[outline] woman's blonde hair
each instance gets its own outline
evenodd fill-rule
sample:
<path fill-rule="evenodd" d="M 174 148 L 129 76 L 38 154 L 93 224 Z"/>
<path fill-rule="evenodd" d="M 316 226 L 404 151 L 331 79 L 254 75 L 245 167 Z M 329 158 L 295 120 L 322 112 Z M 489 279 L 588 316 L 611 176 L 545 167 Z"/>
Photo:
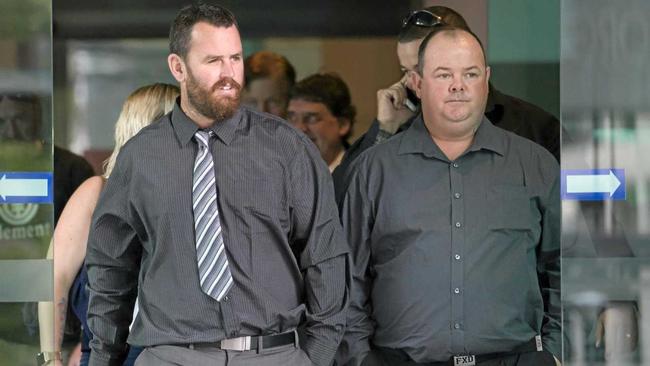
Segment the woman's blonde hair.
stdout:
<path fill-rule="evenodd" d="M 128 140 L 139 132 L 144 127 L 157 120 L 172 110 L 176 99 L 179 94 L 179 88 L 172 85 L 160 83 L 144 86 L 139 88 L 129 95 L 123 105 L 122 109 L 115 126 L 115 144 L 114 149 L 111 155 L 104 163 L 104 177 L 108 178 L 114 168 L 115 162 L 121 148 Z"/>

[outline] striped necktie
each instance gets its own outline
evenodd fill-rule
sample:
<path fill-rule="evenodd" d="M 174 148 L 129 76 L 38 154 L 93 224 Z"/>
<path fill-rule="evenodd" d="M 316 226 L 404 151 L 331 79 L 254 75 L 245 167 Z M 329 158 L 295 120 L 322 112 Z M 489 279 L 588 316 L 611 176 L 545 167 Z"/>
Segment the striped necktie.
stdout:
<path fill-rule="evenodd" d="M 233 280 L 229 267 L 224 244 L 217 203 L 217 191 L 215 179 L 213 158 L 209 147 L 209 143 L 212 132 L 198 130 L 194 135 L 199 147 L 195 162 L 193 173 L 193 186 L 192 191 L 196 249 L 198 264 L 198 270 L 201 288 L 205 293 L 219 301 L 226 295 L 233 284 Z"/>

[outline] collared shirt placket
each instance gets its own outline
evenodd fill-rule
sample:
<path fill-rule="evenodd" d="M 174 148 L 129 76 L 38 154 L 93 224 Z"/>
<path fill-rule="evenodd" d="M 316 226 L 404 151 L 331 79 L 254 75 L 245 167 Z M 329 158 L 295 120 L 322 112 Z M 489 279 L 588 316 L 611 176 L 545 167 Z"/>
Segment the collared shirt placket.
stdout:
<path fill-rule="evenodd" d="M 465 325 L 464 322 L 464 282 L 463 273 L 465 249 L 465 230 L 466 232 L 463 198 L 463 188 L 462 163 L 457 160 L 450 163 L 449 168 L 451 211 L 451 224 L 452 224 L 450 249 L 451 257 L 450 297 L 451 301 L 451 349 L 453 353 L 462 353 L 465 347 L 464 334 Z"/>

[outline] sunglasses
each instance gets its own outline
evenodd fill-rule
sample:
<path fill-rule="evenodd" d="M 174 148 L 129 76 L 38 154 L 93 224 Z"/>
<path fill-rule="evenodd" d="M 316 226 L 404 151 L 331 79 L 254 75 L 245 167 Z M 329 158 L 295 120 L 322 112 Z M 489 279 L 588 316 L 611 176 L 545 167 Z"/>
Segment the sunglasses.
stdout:
<path fill-rule="evenodd" d="M 409 25 L 413 25 L 423 27 L 432 27 L 441 25 L 445 24 L 440 16 L 434 14 L 426 10 L 416 10 L 409 13 L 403 20 L 402 24 L 402 28 L 403 28 Z"/>

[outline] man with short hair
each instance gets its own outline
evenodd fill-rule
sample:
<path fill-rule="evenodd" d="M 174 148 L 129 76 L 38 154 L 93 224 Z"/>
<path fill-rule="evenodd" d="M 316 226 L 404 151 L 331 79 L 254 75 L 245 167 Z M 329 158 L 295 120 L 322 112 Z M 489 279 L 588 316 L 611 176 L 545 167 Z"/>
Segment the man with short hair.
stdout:
<path fill-rule="evenodd" d="M 377 91 L 377 117 L 367 132 L 351 145 L 338 169 L 333 173 L 337 201 L 341 200 L 349 180 L 351 164 L 364 150 L 391 137 L 395 134 L 406 130 L 420 111 L 418 98 L 414 95 L 409 74 L 416 71 L 418 49 L 425 36 L 434 28 L 442 24 L 446 24 L 469 30 L 469 26 L 461 15 L 452 9 L 444 6 L 432 6 L 424 9 L 411 12 L 403 21 L 396 48 L 401 69 L 404 75 L 399 81 L 387 88 Z M 560 156 L 560 125 L 557 118 L 533 104 L 500 92 L 490 83 L 485 116 L 496 126 L 520 135 L 545 147 L 559 162 Z"/>
<path fill-rule="evenodd" d="M 180 84 L 181 94 L 173 111 L 139 133 L 123 147 L 94 212 L 86 259 L 90 297 L 87 319 L 93 335 L 90 365 L 121 365 L 128 343 L 146 347 L 136 362 L 139 366 L 182 365 L 330 365 L 344 329 L 348 288 L 348 249 L 341 231 L 330 176 L 311 141 L 280 119 L 239 106 L 243 72 L 242 44 L 234 15 L 221 6 L 201 4 L 184 7 L 171 25 L 168 64 L 173 75 Z M 137 295 L 139 312 L 132 322 L 131 316 Z M 296 327 L 304 328 L 304 338 L 299 340 Z"/>
<path fill-rule="evenodd" d="M 291 91 L 287 119 L 291 124 L 302 131 L 312 140 L 319 150 L 323 159 L 332 171 L 339 165 L 348 146 L 347 140 L 352 132 L 356 110 L 352 104 L 349 90 L 346 84 L 339 76 L 332 74 L 314 74 L 298 82 Z"/>
<path fill-rule="evenodd" d="M 242 103 L 245 105 L 257 110 L 275 115 L 282 118 L 286 117 L 288 101 L 288 94 L 295 82 L 296 73 L 294 68 L 288 60 L 283 56 L 270 51 L 260 51 L 252 54 L 245 59 L 244 64 L 245 85 L 242 94 Z"/>
<path fill-rule="evenodd" d="M 354 263 L 352 292 L 346 331 L 337 360 L 344 365 L 481 365 L 552 366 L 561 355 L 560 288 L 560 212 L 558 163 L 548 151 L 533 142 L 494 126 L 484 115 L 488 94 L 489 69 L 479 40 L 470 32 L 457 27 L 440 26 L 424 39 L 419 50 L 417 71 L 411 74 L 411 83 L 422 102 L 422 112 L 406 131 L 364 152 L 355 162 L 352 178 L 341 207 L 342 222 L 350 244 Z"/>

